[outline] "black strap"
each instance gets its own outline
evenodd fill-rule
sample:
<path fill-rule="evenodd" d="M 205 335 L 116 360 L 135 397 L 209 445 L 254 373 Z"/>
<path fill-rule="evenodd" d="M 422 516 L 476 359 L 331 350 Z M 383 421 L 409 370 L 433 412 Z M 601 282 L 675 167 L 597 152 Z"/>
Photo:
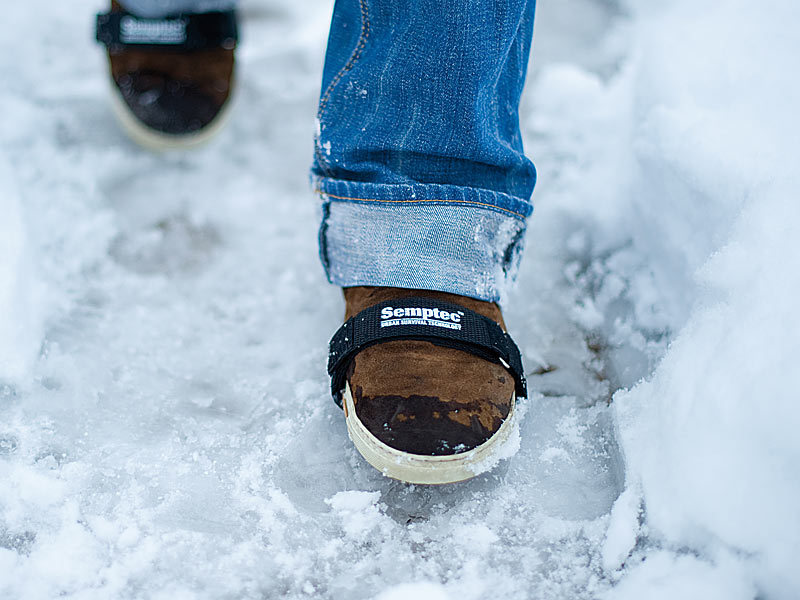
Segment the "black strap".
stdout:
<path fill-rule="evenodd" d="M 97 15 L 96 30 L 96 39 L 113 51 L 126 47 L 147 48 L 171 48 L 188 51 L 223 47 L 229 49 L 233 48 L 238 40 L 238 33 L 236 13 L 233 9 L 225 12 L 214 12 L 194 14 L 183 14 L 157 19 L 149 19 L 138 17 L 126 12 L 118 11 Z"/>
<path fill-rule="evenodd" d="M 330 341 L 328 366 L 333 398 L 338 405 L 342 407 L 342 394 L 345 384 L 347 369 L 353 357 L 362 350 L 373 345 L 394 340 L 422 340 L 441 346 L 462 350 L 506 367 L 515 378 L 517 397 L 527 397 L 527 388 L 519 349 L 509 335 L 494 321 L 464 307 L 450 303 L 422 297 L 412 297 L 382 302 L 368 308 L 345 322 Z"/>

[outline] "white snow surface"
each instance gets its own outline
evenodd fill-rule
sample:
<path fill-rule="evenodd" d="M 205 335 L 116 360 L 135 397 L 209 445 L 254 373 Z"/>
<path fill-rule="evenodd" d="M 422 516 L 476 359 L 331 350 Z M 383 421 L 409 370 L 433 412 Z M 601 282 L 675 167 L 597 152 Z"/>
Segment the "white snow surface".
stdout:
<path fill-rule="evenodd" d="M 410 486 L 386 479 L 364 462 L 349 442 L 341 411 L 330 401 L 325 366 L 327 339 L 341 321 L 342 299 L 324 278 L 315 253 L 318 206 L 306 183 L 330 1 L 244 0 L 238 93 L 231 125 L 208 147 L 189 153 L 152 155 L 127 141 L 110 113 L 104 53 L 92 44 L 92 7 L 70 0 L 36 11 L 20 2 L 4 7 L 10 27 L 0 46 L 0 284 L 0 598 L 379 598 L 606 598 L 786 599 L 800 597 L 800 447 L 796 360 L 800 327 L 794 302 L 800 289 L 797 151 L 800 86 L 793 74 L 800 41 L 795 31 L 800 9 L 790 1 L 699 3 L 688 0 L 539 0 L 532 67 L 521 114 L 527 147 L 541 174 L 519 282 L 504 304 L 509 326 L 522 349 L 534 394 L 524 403 L 519 452 L 490 473 L 451 487 Z"/>
<path fill-rule="evenodd" d="M 38 309 L 41 293 L 27 249 L 26 230 L 22 217 L 19 192 L 14 175 L 4 156 L 0 156 L 0 229 L 0 375 L 7 379 L 24 378 L 36 357 L 42 334 L 40 313 Z"/>

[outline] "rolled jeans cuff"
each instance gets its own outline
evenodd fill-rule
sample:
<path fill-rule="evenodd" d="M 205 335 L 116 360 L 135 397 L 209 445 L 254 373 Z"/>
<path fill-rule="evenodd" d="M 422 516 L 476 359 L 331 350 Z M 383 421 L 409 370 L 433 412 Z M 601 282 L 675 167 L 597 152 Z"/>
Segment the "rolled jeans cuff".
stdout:
<path fill-rule="evenodd" d="M 526 220 L 532 211 L 530 202 L 501 192 L 453 185 L 425 184 L 378 184 L 319 177 L 313 182 L 322 200 L 322 222 L 319 233 L 320 256 L 330 282 L 339 286 L 382 286 L 443 291 L 489 301 L 499 301 L 516 274 L 522 249 Z"/>

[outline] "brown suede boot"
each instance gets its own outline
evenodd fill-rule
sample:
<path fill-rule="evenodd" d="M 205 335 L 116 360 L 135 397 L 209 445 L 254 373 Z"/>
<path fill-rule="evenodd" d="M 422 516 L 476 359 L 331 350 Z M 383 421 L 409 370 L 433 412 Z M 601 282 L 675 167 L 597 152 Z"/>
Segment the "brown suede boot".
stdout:
<path fill-rule="evenodd" d="M 504 366 L 461 350 L 416 340 L 394 340 L 370 346 L 360 351 L 352 360 L 348 369 L 344 405 L 350 435 L 359 450 L 371 464 L 389 476 L 413 483 L 447 483 L 470 478 L 491 465 L 490 458 L 512 433 L 509 425 L 515 404 L 515 379 Z M 378 287 L 352 287 L 344 289 L 347 319 L 380 302 L 412 297 L 420 297 L 447 302 L 469 309 L 492 320 L 506 330 L 498 304 L 442 292 Z"/>
<path fill-rule="evenodd" d="M 107 43 L 116 112 L 126 130 L 133 139 L 144 146 L 156 150 L 191 147 L 205 142 L 221 128 L 233 88 L 235 39 L 231 38 L 220 41 L 221 45 L 207 48 L 190 49 L 180 46 Z M 111 16 L 124 13 L 124 8 L 116 1 L 111 1 Z M 146 33 L 151 22 L 130 16 L 131 22 L 144 24 L 138 28 Z"/>

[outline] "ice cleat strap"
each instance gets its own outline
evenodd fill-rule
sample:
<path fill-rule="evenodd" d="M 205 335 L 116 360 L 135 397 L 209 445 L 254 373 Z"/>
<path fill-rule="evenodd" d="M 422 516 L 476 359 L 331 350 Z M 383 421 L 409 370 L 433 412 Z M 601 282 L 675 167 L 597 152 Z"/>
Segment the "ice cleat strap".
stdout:
<path fill-rule="evenodd" d="M 341 407 L 348 367 L 353 357 L 365 348 L 382 343 L 397 340 L 411 340 L 426 341 L 437 345 L 461 350 L 506 367 L 514 378 L 517 397 L 527 397 L 527 389 L 520 351 L 510 336 L 493 320 L 459 305 L 423 297 L 411 297 L 386 301 L 373 305 L 347 320 L 331 339 L 329 349 L 328 372 L 331 377 L 331 390 L 335 402 Z"/>
<path fill-rule="evenodd" d="M 233 49 L 238 41 L 238 29 L 235 9 L 230 11 L 192 14 L 183 14 L 157 19 L 142 18 L 123 11 L 115 11 L 97 15 L 96 28 L 96 39 L 113 51 L 127 47 L 146 48 L 173 48 L 177 50 L 190 51 L 217 48 Z"/>

